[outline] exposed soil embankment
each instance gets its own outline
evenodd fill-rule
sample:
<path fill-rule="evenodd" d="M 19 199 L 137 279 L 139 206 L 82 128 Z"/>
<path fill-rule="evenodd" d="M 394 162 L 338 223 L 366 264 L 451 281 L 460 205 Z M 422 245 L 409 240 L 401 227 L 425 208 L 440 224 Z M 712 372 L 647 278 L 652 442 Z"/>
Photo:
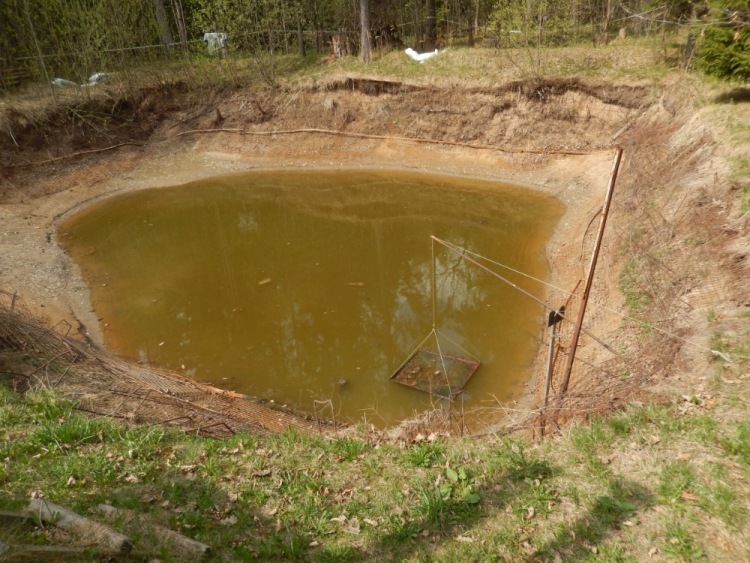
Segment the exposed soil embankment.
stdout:
<path fill-rule="evenodd" d="M 497 88 L 440 88 L 360 78 L 350 78 L 289 89 L 237 88 L 209 93 L 192 91 L 181 85 L 147 89 L 123 96 L 106 95 L 44 110 L 13 109 L 0 116 L 1 207 L 2 228 L 0 289 L 21 294 L 34 311 L 45 313 L 51 323 L 63 318 L 77 325 L 79 332 L 100 343 L 102 336 L 84 284 L 74 266 L 55 244 L 57 219 L 93 199 L 128 190 L 182 183 L 213 175 L 262 168 L 298 167 L 384 167 L 470 175 L 521 183 L 556 195 L 568 208 L 548 251 L 556 286 L 571 291 L 584 276 L 616 142 L 624 147 L 625 155 L 585 326 L 609 345 L 609 350 L 584 336 L 567 405 L 586 413 L 618 405 L 659 387 L 678 374 L 700 377 L 707 368 L 707 329 L 691 321 L 709 307 L 743 307 L 748 298 L 745 251 L 741 245 L 747 222 L 727 224 L 734 213 L 721 159 L 715 153 L 716 132 L 709 122 L 684 104 L 679 93 L 661 95 L 642 85 L 615 85 L 579 80 L 541 80 L 509 83 Z M 556 306 L 568 299 L 564 291 L 550 290 L 550 303 Z M 623 315 L 638 316 L 642 323 L 623 319 Z"/>
<path fill-rule="evenodd" d="M 632 113 L 652 104 L 650 90 L 641 86 L 626 87 L 569 80 L 514 81 L 498 88 L 439 88 L 360 78 L 349 78 L 287 91 L 280 89 L 240 89 L 208 94 L 192 91 L 179 84 L 145 89 L 114 97 L 103 94 L 62 104 L 11 106 L 1 116 L 0 156 L 6 185 L 1 196 L 7 200 L 15 181 L 27 178 L 14 171 L 36 164 L 56 164 L 70 155 L 130 142 L 135 144 L 169 139 L 189 129 L 238 129 L 249 132 L 312 128 L 327 129 L 343 133 L 376 135 L 449 142 L 471 142 L 501 150 L 556 150 L 587 151 L 611 147 L 613 135 Z M 21 196 L 39 195 L 24 184 Z"/>

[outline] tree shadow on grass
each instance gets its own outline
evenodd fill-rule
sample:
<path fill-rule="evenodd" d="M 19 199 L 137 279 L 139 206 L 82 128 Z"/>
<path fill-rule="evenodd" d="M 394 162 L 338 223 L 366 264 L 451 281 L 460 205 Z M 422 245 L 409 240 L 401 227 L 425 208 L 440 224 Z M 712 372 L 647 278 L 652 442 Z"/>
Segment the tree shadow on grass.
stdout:
<path fill-rule="evenodd" d="M 527 507 L 536 503 L 540 512 L 554 497 L 553 487 L 547 481 L 560 471 L 545 461 L 526 454 L 523 450 L 505 444 L 499 448 L 496 470 L 485 479 L 482 485 L 470 488 L 476 497 L 465 496 L 460 492 L 461 480 L 454 483 L 458 491 L 452 490 L 446 499 L 444 491 L 427 479 L 417 502 L 413 502 L 402 514 L 392 517 L 390 522 L 381 527 L 383 531 L 368 548 L 366 553 L 360 552 L 353 554 L 350 560 L 371 559 L 374 553 L 380 560 L 398 561 L 415 558 L 430 558 L 433 551 L 449 542 L 448 553 L 441 553 L 441 557 L 456 557 L 466 560 L 485 560 L 498 557 L 475 532 L 477 525 L 501 511 L 508 509 L 516 511 L 520 506 Z M 442 468 L 436 468 L 436 472 L 442 472 Z M 523 515 L 519 513 L 519 520 L 523 520 Z M 467 481 L 471 479 L 468 473 Z"/>
<path fill-rule="evenodd" d="M 650 492 L 639 484 L 618 477 L 610 480 L 609 487 L 609 494 L 597 497 L 592 507 L 584 514 L 573 522 L 568 524 L 563 524 L 556 530 L 554 539 L 541 546 L 527 561 L 542 561 L 560 558 L 564 561 L 574 561 L 591 558 L 593 549 L 610 536 L 617 533 L 628 519 L 637 511 L 641 512 L 650 507 L 653 502 Z"/>
<path fill-rule="evenodd" d="M 750 102 L 750 88 L 744 87 L 736 87 L 729 91 L 719 95 L 714 100 L 715 103 L 725 104 L 738 103 L 746 103 Z"/>
<path fill-rule="evenodd" d="M 554 534 L 554 538 L 534 550 L 533 539 L 524 540 L 528 533 L 527 513 L 530 507 L 535 507 L 537 515 L 543 515 L 549 503 L 554 501 L 557 495 L 552 482 L 547 481 L 559 471 L 542 460 L 528 458 L 512 463 L 477 490 L 482 499 L 481 505 L 470 506 L 456 499 L 449 499 L 441 504 L 435 496 L 420 503 L 417 509 L 382 527 L 384 531 L 366 551 L 350 550 L 343 559 L 328 558 L 325 551 L 318 553 L 321 560 L 369 560 L 375 555 L 379 560 L 392 561 L 429 558 L 436 555 L 435 550 L 440 547 L 440 557 L 459 560 L 495 560 L 505 558 L 535 562 L 560 558 L 565 561 L 576 561 L 591 558 L 595 547 L 601 553 L 601 545 L 609 538 L 618 534 L 629 518 L 651 506 L 653 501 L 648 490 L 636 483 L 617 477 L 610 479 L 608 492 L 596 498 L 590 508 L 573 522 L 560 524 Z M 477 534 L 476 527 L 499 512 L 506 510 L 515 514 L 516 519 L 503 529 L 493 533 L 492 542 Z"/>

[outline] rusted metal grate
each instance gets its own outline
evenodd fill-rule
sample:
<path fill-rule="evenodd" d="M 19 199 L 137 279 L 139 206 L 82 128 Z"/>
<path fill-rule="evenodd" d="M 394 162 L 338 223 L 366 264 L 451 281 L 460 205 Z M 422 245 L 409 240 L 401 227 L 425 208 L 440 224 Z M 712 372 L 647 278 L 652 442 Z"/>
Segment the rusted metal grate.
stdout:
<path fill-rule="evenodd" d="M 419 347 L 391 377 L 392 381 L 411 387 L 438 397 L 452 400 L 463 391 L 465 385 L 481 364 L 477 361 L 440 353 Z"/>

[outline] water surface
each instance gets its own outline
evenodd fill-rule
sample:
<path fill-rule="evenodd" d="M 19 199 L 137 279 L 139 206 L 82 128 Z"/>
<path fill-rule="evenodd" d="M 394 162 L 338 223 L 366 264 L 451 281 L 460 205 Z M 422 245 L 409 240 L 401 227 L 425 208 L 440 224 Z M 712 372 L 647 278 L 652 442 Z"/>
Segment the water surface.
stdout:
<path fill-rule="evenodd" d="M 449 351 L 465 350 L 483 363 L 464 390 L 464 408 L 483 407 L 518 397 L 529 374 L 545 314 L 539 305 L 431 240 L 432 235 L 542 279 L 548 274 L 544 246 L 564 208 L 556 199 L 527 189 L 473 180 L 398 172 L 366 171 L 254 173 L 126 194 L 94 204 L 60 226 L 60 241 L 78 263 L 91 289 L 93 305 L 101 319 L 107 347 L 124 357 L 180 371 L 201 380 L 312 413 L 314 400 L 332 400 L 340 417 L 355 421 L 363 417 L 380 426 L 396 422 L 434 404 L 428 395 L 389 381 L 389 377 L 431 331 L 433 325 L 454 343 L 442 342 Z M 538 285 L 490 264 L 493 269 L 542 298 Z M 433 304 L 431 286 L 434 263 L 437 290 Z"/>

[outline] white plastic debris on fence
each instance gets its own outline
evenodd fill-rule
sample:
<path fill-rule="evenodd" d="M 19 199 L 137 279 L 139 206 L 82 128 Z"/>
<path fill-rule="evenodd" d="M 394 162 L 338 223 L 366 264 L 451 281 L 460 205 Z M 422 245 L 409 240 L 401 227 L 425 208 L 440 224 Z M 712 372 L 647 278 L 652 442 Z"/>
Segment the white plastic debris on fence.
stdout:
<path fill-rule="evenodd" d="M 103 72 L 98 72 L 91 75 L 85 83 L 79 85 L 75 82 L 66 79 L 60 78 L 55 78 L 50 82 L 54 85 L 60 87 L 89 87 L 94 86 L 98 84 L 107 78 L 107 74 Z"/>
<path fill-rule="evenodd" d="M 78 87 L 78 84 L 72 81 L 61 78 L 55 78 L 50 82 L 54 85 L 60 87 Z"/>
<path fill-rule="evenodd" d="M 98 72 L 91 75 L 88 80 L 86 84 L 88 86 L 93 86 L 99 83 L 107 78 L 106 73 L 102 72 Z"/>
<path fill-rule="evenodd" d="M 411 48 L 407 48 L 404 52 L 408 56 L 415 61 L 422 63 L 426 60 L 430 59 L 438 54 L 438 50 L 436 48 L 434 51 L 423 53 L 418 53 Z"/>
<path fill-rule="evenodd" d="M 227 38 L 227 33 L 222 33 L 208 32 L 204 34 L 204 41 L 206 42 L 209 53 L 213 53 L 219 50 L 224 48 Z"/>

